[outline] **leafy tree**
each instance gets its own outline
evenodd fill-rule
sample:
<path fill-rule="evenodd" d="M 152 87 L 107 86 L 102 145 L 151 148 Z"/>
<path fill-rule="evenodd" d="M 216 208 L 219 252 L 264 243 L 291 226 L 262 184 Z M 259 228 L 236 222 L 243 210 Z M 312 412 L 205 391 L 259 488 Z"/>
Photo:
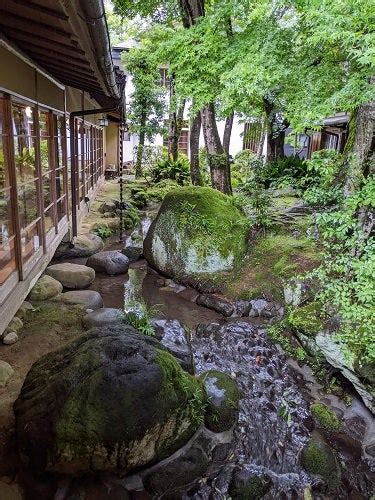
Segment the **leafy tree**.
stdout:
<path fill-rule="evenodd" d="M 160 85 L 159 80 L 160 76 L 157 65 L 152 55 L 150 47 L 145 40 L 138 48 L 131 49 L 130 52 L 123 55 L 125 65 L 132 79 L 134 90 L 130 97 L 128 115 L 131 131 L 139 134 L 139 143 L 137 152 L 135 172 L 137 177 L 142 176 L 142 159 L 145 140 L 153 141 L 156 134 L 163 133 L 163 120 L 165 104 L 163 89 Z"/>

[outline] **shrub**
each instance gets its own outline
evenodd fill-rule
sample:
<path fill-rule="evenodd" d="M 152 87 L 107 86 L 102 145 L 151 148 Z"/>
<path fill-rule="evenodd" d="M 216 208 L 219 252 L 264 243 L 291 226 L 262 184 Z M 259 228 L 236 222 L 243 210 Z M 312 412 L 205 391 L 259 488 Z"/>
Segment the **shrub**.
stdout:
<path fill-rule="evenodd" d="M 190 177 L 190 165 L 188 160 L 186 156 L 180 155 L 180 157 L 175 161 L 168 159 L 163 159 L 158 161 L 154 167 L 150 170 L 152 181 L 156 183 L 164 179 L 168 179 L 175 180 L 179 185 L 183 185 L 189 181 Z"/>

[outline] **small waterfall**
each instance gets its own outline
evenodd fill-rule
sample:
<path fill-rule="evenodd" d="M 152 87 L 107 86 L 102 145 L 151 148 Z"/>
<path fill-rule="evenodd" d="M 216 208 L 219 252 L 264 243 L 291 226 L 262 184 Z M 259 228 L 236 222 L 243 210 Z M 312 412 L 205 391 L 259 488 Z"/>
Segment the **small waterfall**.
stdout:
<path fill-rule="evenodd" d="M 124 310 L 125 314 L 132 313 L 140 317 L 144 314 L 145 304 L 142 293 L 142 289 L 143 281 L 146 275 L 147 271 L 145 268 L 130 268 L 128 271 L 128 280 L 124 284 Z"/>

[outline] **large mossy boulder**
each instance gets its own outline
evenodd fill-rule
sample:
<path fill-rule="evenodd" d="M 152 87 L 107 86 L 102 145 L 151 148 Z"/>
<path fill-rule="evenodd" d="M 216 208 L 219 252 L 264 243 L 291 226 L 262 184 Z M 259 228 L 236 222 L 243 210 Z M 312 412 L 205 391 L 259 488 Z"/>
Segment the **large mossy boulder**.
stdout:
<path fill-rule="evenodd" d="M 339 485 L 341 478 L 341 468 L 335 452 L 318 436 L 313 435 L 309 442 L 307 444 L 302 450 L 301 455 L 301 461 L 304 468 L 308 473 L 322 477 L 326 482 L 329 489 L 334 489 Z"/>
<path fill-rule="evenodd" d="M 234 268 L 242 259 L 246 250 L 246 238 L 248 226 L 248 220 L 244 215 L 234 204 L 231 198 L 210 187 L 183 187 L 169 192 L 165 197 L 156 218 L 151 225 L 144 242 L 144 255 L 150 264 L 159 271 L 177 280 L 188 282 L 194 282 Z"/>
<path fill-rule="evenodd" d="M 35 472 L 52 471 L 69 474 L 79 474 L 91 471 L 108 471 L 124 473 L 150 465 L 170 455 L 188 441 L 203 420 L 206 396 L 201 382 L 184 371 L 172 355 L 155 339 L 140 334 L 128 325 L 113 325 L 106 327 L 94 328 L 59 350 L 46 355 L 33 365 L 27 376 L 19 396 L 14 406 L 18 444 L 21 457 Z"/>

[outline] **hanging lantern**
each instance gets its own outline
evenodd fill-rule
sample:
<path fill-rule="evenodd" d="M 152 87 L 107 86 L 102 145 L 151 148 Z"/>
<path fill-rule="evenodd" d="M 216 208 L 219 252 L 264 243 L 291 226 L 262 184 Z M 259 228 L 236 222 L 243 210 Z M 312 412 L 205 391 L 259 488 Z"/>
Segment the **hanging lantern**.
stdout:
<path fill-rule="evenodd" d="M 109 122 L 108 123 L 108 119 L 106 118 L 100 118 L 99 121 L 99 125 L 102 127 L 107 127 Z"/>

